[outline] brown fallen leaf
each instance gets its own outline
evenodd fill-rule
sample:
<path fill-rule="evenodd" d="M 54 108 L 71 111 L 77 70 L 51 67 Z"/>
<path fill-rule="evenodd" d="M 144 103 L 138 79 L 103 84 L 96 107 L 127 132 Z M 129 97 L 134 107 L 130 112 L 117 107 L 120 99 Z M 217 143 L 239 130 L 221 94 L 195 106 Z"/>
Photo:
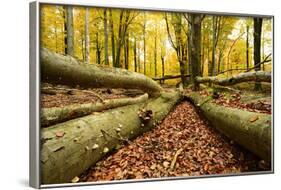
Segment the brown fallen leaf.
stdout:
<path fill-rule="evenodd" d="M 209 167 L 209 164 L 208 163 L 204 165 L 204 170 L 207 171 L 208 171 Z"/>
<path fill-rule="evenodd" d="M 64 136 L 65 134 L 65 132 L 58 131 L 60 132 L 56 132 L 56 137 L 58 137 L 59 138 Z"/>

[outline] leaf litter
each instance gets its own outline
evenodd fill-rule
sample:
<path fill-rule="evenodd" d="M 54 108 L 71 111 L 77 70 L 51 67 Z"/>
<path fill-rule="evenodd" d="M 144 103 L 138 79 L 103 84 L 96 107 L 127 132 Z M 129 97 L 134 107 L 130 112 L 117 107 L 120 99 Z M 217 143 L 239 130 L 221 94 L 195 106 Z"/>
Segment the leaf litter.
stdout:
<path fill-rule="evenodd" d="M 79 179 L 80 182 L 93 181 L 99 181 L 154 178 L 184 176 L 195 176 L 213 174 L 232 174 L 253 171 L 261 171 L 270 170 L 270 165 L 257 157 L 248 151 L 244 149 L 231 140 L 222 135 L 213 128 L 209 126 L 208 122 L 197 113 L 193 105 L 188 102 L 182 102 L 164 119 L 162 123 L 157 126 L 152 130 L 135 139 L 129 144 L 118 150 L 113 154 L 98 162 L 82 174 Z"/>

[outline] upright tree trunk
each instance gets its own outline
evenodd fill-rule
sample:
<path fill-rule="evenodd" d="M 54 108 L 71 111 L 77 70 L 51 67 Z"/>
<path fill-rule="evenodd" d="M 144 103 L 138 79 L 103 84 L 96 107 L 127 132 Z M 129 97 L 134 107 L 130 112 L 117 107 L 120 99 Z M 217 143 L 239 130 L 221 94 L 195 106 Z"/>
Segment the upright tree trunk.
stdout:
<path fill-rule="evenodd" d="M 114 32 L 114 28 L 112 15 L 112 11 L 111 8 L 109 12 L 110 16 L 110 22 L 111 38 L 112 54 L 112 64 L 114 67 L 116 63 L 115 62 L 115 41 Z"/>
<path fill-rule="evenodd" d="M 200 74 L 201 68 L 201 59 L 200 55 L 201 53 L 201 25 L 202 15 L 200 14 L 190 14 L 190 22 L 191 27 L 189 32 L 191 33 L 190 36 L 191 54 L 190 61 L 191 59 L 191 81 L 193 84 L 193 89 L 196 90 L 194 91 L 199 90 L 199 85 L 196 81 L 196 77 L 202 75 Z"/>
<path fill-rule="evenodd" d="M 121 66 L 120 63 L 121 50 L 122 46 L 122 34 L 123 28 L 122 30 L 123 26 L 123 16 L 124 12 L 122 11 L 120 12 L 119 21 L 118 37 L 117 41 L 118 43 L 117 42 L 116 56 L 116 60 L 115 58 L 116 64 L 115 62 L 115 67 L 119 68 Z"/>
<path fill-rule="evenodd" d="M 246 28 L 246 65 L 248 71 L 249 68 L 249 25 L 247 25 Z"/>
<path fill-rule="evenodd" d="M 73 40 L 74 36 L 73 23 L 73 13 L 72 6 L 67 6 L 67 20 L 66 24 L 67 30 L 67 48 L 66 50 L 68 51 L 65 53 L 71 56 L 74 56 L 74 38 Z"/>
<path fill-rule="evenodd" d="M 261 61 L 261 38 L 262 22 L 262 18 L 254 18 L 254 59 L 255 71 L 259 71 L 261 69 L 261 65 L 259 64 Z M 261 90 L 261 84 L 260 82 L 256 82 L 255 86 L 255 90 Z"/>
<path fill-rule="evenodd" d="M 154 43 L 154 62 L 155 72 L 154 73 L 156 78 L 157 76 L 157 36 L 155 36 Z"/>
<path fill-rule="evenodd" d="M 125 65 L 125 69 L 127 69 L 128 71 L 129 67 L 129 33 L 127 32 L 126 34 L 124 46 L 124 55 Z"/>
<path fill-rule="evenodd" d="M 136 37 L 134 37 L 134 44 L 133 48 L 134 56 L 134 71 L 137 72 L 137 52 L 136 41 Z"/>
<path fill-rule="evenodd" d="M 107 21 L 107 9 L 104 9 L 104 51 L 105 65 L 109 65 L 108 52 L 108 36 Z"/>
<path fill-rule="evenodd" d="M 143 29 L 143 43 L 144 55 L 144 59 L 143 63 L 144 67 L 144 73 L 146 76 L 146 14 L 144 11 L 143 15 L 144 14 Z"/>
<path fill-rule="evenodd" d="M 67 6 L 64 6 L 63 11 L 64 24 L 63 28 L 64 34 L 64 54 L 67 54 Z"/>
<path fill-rule="evenodd" d="M 99 45 L 99 35 L 97 31 L 96 33 L 96 59 L 98 64 L 101 64 L 101 51 Z"/>
<path fill-rule="evenodd" d="M 209 75 L 210 76 L 215 76 L 216 60 L 216 49 L 217 33 L 217 16 L 213 16 L 213 31 L 212 46 L 212 60 L 211 69 Z"/>
<path fill-rule="evenodd" d="M 89 37 L 90 39 L 89 32 L 89 10 L 87 6 L 85 9 L 85 59 L 86 63 L 89 63 L 90 61 L 90 41 Z"/>
<path fill-rule="evenodd" d="M 138 71 L 140 74 L 141 70 L 140 57 L 140 45 L 141 44 L 137 43 L 138 47 L 137 45 L 137 56 L 138 60 L 137 58 L 138 67 Z"/>

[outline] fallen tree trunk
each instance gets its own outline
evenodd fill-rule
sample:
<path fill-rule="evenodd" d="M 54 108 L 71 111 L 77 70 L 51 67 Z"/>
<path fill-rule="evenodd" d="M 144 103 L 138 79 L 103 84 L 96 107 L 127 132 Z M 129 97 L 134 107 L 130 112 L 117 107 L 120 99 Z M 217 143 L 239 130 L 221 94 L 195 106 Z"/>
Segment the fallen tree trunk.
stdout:
<path fill-rule="evenodd" d="M 148 95 L 144 93 L 144 95 L 134 98 L 124 98 L 116 99 L 104 100 L 103 102 L 91 103 L 81 104 L 77 104 L 61 107 L 45 108 L 41 109 L 41 126 L 44 127 L 48 126 L 65 121 L 83 116 L 91 114 L 93 112 L 97 112 L 123 106 L 134 104 L 146 101 L 148 99 Z"/>
<path fill-rule="evenodd" d="M 214 127 L 228 137 L 249 150 L 263 159 L 267 161 L 271 161 L 271 149 L 272 145 L 271 136 L 271 115 L 251 112 L 246 111 L 238 109 L 221 106 L 211 102 L 211 97 L 203 98 L 196 93 L 191 93 L 186 96 L 198 107 L 199 107 L 203 114 L 209 121 L 212 125 Z"/>
<path fill-rule="evenodd" d="M 158 80 L 162 80 L 175 79 L 180 78 L 183 76 L 181 75 L 166 75 L 163 77 L 153 77 L 152 79 L 157 81 Z M 188 74 L 184 75 L 184 77 L 191 77 L 189 76 L 191 75 Z"/>
<path fill-rule="evenodd" d="M 254 81 L 252 82 L 271 82 L 271 72 L 257 71 L 259 72 L 252 72 L 239 74 L 235 76 L 228 78 L 209 77 L 196 77 L 196 82 L 199 83 L 211 83 L 224 86 L 233 85 L 238 83 Z"/>
<path fill-rule="evenodd" d="M 155 124 L 162 120 L 180 99 L 181 97 L 180 93 L 176 92 L 163 92 L 156 98 L 151 99 L 144 103 L 140 103 L 109 110 L 97 115 L 91 115 L 72 120 L 49 127 L 41 130 L 41 177 L 43 184 L 58 183 L 69 183 L 75 176 L 79 175 L 105 156 L 109 152 L 120 147 L 120 144 L 127 139 L 132 139 L 149 130 L 155 126 Z M 139 111 L 140 111 L 148 110 L 147 112 L 153 115 L 147 121 L 147 118 L 141 119 Z"/>
<path fill-rule="evenodd" d="M 87 64 L 80 62 L 72 57 L 68 56 L 61 55 L 50 51 L 42 47 L 40 56 L 41 70 L 41 80 L 44 82 L 48 82 L 56 84 L 63 84 L 71 86 L 77 86 L 95 88 L 118 88 L 135 89 L 139 89 L 147 93 L 151 96 L 157 96 L 163 90 L 161 86 L 151 79 L 142 74 L 122 69 L 116 68 L 102 67 L 92 64 Z"/>

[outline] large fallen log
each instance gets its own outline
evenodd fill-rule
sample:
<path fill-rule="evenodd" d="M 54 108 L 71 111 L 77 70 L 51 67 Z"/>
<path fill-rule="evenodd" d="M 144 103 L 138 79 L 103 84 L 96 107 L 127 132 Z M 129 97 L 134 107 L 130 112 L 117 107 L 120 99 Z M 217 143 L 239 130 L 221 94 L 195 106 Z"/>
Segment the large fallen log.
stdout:
<path fill-rule="evenodd" d="M 102 102 L 93 103 L 79 104 L 75 104 L 62 107 L 44 108 L 41 109 L 41 126 L 44 127 L 48 126 L 65 121 L 83 116 L 88 115 L 94 112 L 98 112 L 118 107 L 134 104 L 146 101 L 148 99 L 148 95 L 144 93 L 144 95 L 134 98 L 125 98 L 115 99 L 105 100 Z"/>
<path fill-rule="evenodd" d="M 63 84 L 71 86 L 76 86 L 78 85 L 82 87 L 99 88 L 101 87 L 106 88 L 118 88 L 135 89 L 139 89 L 147 93 L 151 96 L 155 96 L 159 95 L 162 90 L 161 86 L 154 81 L 150 78 L 142 74 L 128 71 L 128 70 L 116 68 L 103 67 L 92 64 L 86 64 L 79 61 L 73 58 L 73 57 L 61 55 L 50 51 L 42 47 L 40 55 L 41 71 L 41 80 L 44 82 L 49 82 L 55 84 Z"/>
<path fill-rule="evenodd" d="M 224 86 L 232 85 L 244 82 L 251 82 L 249 81 L 256 82 L 271 82 L 271 72 L 257 71 L 259 72 L 254 72 L 242 73 L 232 77 L 228 78 L 210 77 L 196 77 L 196 82 L 199 83 L 211 83 Z"/>
<path fill-rule="evenodd" d="M 211 97 L 202 98 L 198 93 L 191 93 L 186 96 L 198 107 L 199 107 L 203 114 L 216 129 L 221 132 L 228 137 L 260 157 L 261 158 L 267 161 L 271 160 L 272 143 L 271 138 L 271 115 L 267 114 L 256 113 L 242 110 L 234 108 L 225 107 L 211 102 Z"/>
<path fill-rule="evenodd" d="M 69 183 L 75 176 L 79 175 L 105 156 L 109 152 L 120 147 L 121 144 L 128 139 L 132 139 L 149 130 L 155 126 L 155 124 L 162 120 L 180 99 L 181 97 L 180 92 L 163 92 L 156 98 L 150 99 L 146 102 L 122 107 L 106 111 L 97 115 L 91 115 L 72 120 L 52 126 L 47 128 L 43 128 L 41 132 L 41 178 L 43 184 L 58 183 Z M 150 117 L 141 118 L 141 115 L 147 115 L 139 113 L 140 109 L 142 113 L 145 109 Z"/>

